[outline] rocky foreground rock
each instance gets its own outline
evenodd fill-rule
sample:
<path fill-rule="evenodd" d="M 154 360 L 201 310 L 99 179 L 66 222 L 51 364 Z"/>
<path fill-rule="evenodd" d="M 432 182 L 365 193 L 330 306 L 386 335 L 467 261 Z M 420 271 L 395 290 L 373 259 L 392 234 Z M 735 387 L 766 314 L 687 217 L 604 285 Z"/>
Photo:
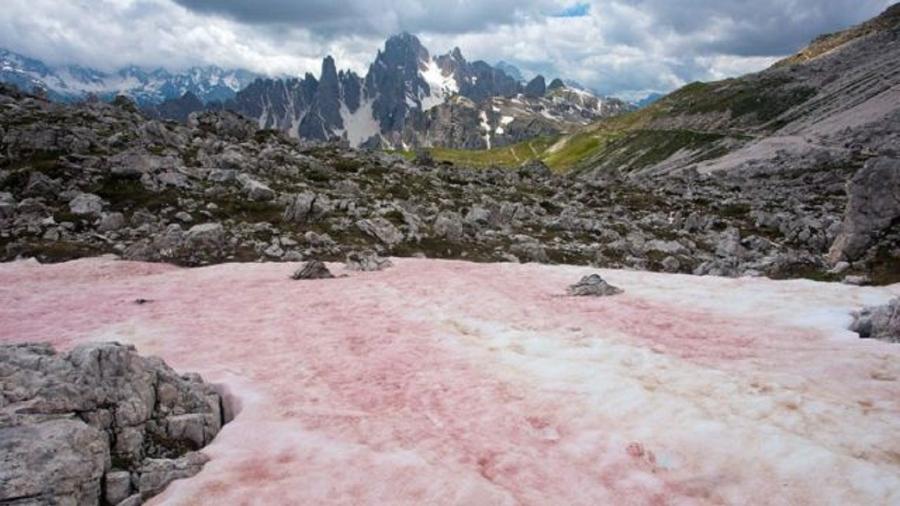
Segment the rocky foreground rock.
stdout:
<path fill-rule="evenodd" d="M 0 504 L 31 505 L 139 505 L 147 498 L 160 492 L 173 480 L 194 476 L 208 459 L 197 451 L 213 439 L 224 423 L 222 398 L 197 375 L 179 375 L 158 358 L 140 357 L 133 347 L 111 343 L 78 346 L 68 353 L 58 353 L 48 344 L 0 345 Z"/>

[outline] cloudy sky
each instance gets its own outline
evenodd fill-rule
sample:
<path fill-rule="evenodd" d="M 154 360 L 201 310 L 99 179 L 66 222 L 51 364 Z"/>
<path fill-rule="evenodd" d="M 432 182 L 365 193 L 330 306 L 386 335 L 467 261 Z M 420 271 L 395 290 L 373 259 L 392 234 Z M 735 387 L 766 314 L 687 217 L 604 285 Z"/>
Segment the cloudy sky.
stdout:
<path fill-rule="evenodd" d="M 175 70 L 198 64 L 240 67 L 272 75 L 318 73 L 323 55 L 332 54 L 340 67 L 364 72 L 387 36 L 404 30 L 418 35 L 432 51 L 442 53 L 458 45 L 469 60 L 507 61 L 519 66 L 528 77 L 537 73 L 574 79 L 603 93 L 633 98 L 651 91 L 669 91 L 690 81 L 716 79 L 759 70 L 779 57 L 792 53 L 818 34 L 835 31 L 872 17 L 886 8 L 893 0 L 430 0 L 3 0 L 0 10 L 0 46 L 52 63 L 76 63 L 108 70 L 131 64 Z"/>

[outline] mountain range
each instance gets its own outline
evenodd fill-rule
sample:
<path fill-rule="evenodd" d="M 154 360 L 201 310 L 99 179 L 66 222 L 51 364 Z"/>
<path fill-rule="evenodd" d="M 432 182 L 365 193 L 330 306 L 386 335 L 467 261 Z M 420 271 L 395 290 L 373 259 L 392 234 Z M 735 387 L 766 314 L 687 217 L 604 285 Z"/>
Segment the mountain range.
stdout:
<path fill-rule="evenodd" d="M 151 107 L 170 99 L 176 99 L 190 93 L 205 103 L 220 102 L 233 98 L 238 91 L 246 87 L 259 76 L 246 70 L 226 70 L 215 66 L 195 67 L 182 72 L 173 73 L 164 69 L 147 70 L 134 66 L 127 67 L 111 73 L 77 65 L 52 66 L 38 60 L 0 48 L 0 82 L 12 84 L 25 91 L 42 90 L 53 100 L 65 102 L 80 101 L 92 95 L 108 101 L 118 95 L 129 96 L 142 107 Z"/>
<path fill-rule="evenodd" d="M 389 38 L 364 77 L 350 71 L 338 71 L 332 57 L 325 57 L 319 79 L 310 74 L 302 78 L 282 79 L 258 79 L 226 103 L 225 107 L 257 121 L 261 128 L 278 129 L 296 137 L 323 141 L 341 139 L 353 146 L 380 147 L 403 149 L 424 146 L 436 146 L 467 149 L 487 149 L 511 144 L 536 137 L 558 135 L 601 118 L 629 111 L 631 106 L 619 100 L 598 97 L 587 91 L 570 86 L 557 78 L 548 86 L 542 75 L 526 83 L 520 81 L 521 73 L 509 64 L 492 66 L 482 61 L 468 62 L 457 47 L 445 55 L 432 55 L 413 34 L 404 33 Z"/>
<path fill-rule="evenodd" d="M 494 67 L 483 61 L 468 62 L 457 47 L 447 54 L 433 56 L 414 35 L 403 33 L 389 38 L 364 76 L 338 69 L 333 57 L 324 58 L 319 76 L 268 78 L 243 70 L 227 70 L 216 67 L 194 68 L 180 74 L 161 69 L 146 71 L 133 66 L 110 74 L 74 65 L 51 67 L 39 61 L 7 51 L 0 52 L 0 82 L 11 83 L 24 90 L 43 89 L 52 100 L 72 102 L 94 95 L 106 100 L 120 94 L 131 97 L 153 117 L 186 121 L 189 114 L 200 110 L 226 108 L 256 121 L 261 128 L 278 129 L 292 136 L 317 141 L 342 141 L 354 146 L 402 149 L 436 146 L 467 149 L 489 149 L 543 136 L 556 136 L 603 118 L 631 110 L 634 106 L 614 98 L 599 97 L 574 82 L 555 79 L 550 84 L 540 75 L 525 83 L 518 68 L 503 62 Z"/>

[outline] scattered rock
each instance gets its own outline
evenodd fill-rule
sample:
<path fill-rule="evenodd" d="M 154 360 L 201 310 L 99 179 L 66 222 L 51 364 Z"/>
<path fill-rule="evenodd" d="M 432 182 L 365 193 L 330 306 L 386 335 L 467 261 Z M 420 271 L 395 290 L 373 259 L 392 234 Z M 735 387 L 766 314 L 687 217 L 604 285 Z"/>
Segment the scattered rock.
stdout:
<path fill-rule="evenodd" d="M 370 272 L 383 270 L 393 266 L 392 262 L 388 259 L 379 257 L 375 252 L 368 251 L 362 252 L 352 252 L 347 255 L 346 262 L 346 266 L 347 270 L 353 271 Z"/>
<path fill-rule="evenodd" d="M 531 160 L 520 166 L 518 170 L 519 174 L 525 177 L 538 178 L 546 178 L 553 175 L 552 170 L 540 160 Z"/>
<path fill-rule="evenodd" d="M 220 223 L 205 223 L 192 226 L 185 235 L 185 238 L 190 247 L 197 248 L 213 248 L 220 247 L 224 241 L 224 237 L 225 233 L 224 228 Z"/>
<path fill-rule="evenodd" d="M 900 344 L 900 298 L 895 298 L 884 306 L 868 307 L 853 313 L 854 320 L 849 329 L 857 333 L 862 338 L 872 338 Z"/>
<path fill-rule="evenodd" d="M 623 293 L 623 289 L 610 285 L 597 274 L 593 274 L 584 277 L 577 283 L 568 288 L 567 293 L 572 296 L 611 296 Z"/>
<path fill-rule="evenodd" d="M 258 201 L 268 201 L 275 198 L 275 192 L 266 185 L 246 174 L 242 173 L 237 176 L 237 180 L 241 185 L 244 192 L 251 200 Z"/>
<path fill-rule="evenodd" d="M 463 235 L 463 224 L 462 219 L 458 213 L 451 211 L 442 211 L 435 219 L 433 229 L 436 236 L 445 238 L 453 241 L 457 241 L 461 239 Z"/>
<path fill-rule="evenodd" d="M 303 267 L 298 270 L 292 275 L 292 279 L 297 280 L 306 280 L 331 279 L 335 277 L 328 269 L 326 265 L 322 262 L 317 260 L 312 260 L 307 262 Z"/>
<path fill-rule="evenodd" d="M 110 232 L 117 231 L 125 227 L 126 223 L 124 215 L 118 212 L 114 212 L 112 213 L 104 214 L 97 227 L 99 232 Z"/>
<path fill-rule="evenodd" d="M 103 200 L 97 195 L 86 193 L 80 193 L 73 198 L 69 203 L 69 208 L 72 213 L 79 216 L 89 216 L 87 217 L 99 216 L 102 212 L 104 205 Z"/>
<path fill-rule="evenodd" d="M 366 234 L 376 238 L 383 243 L 389 246 L 396 245 L 403 241 L 404 237 L 401 231 L 389 221 L 380 217 L 370 219 L 366 219 L 357 221 L 356 225 L 360 230 Z"/>

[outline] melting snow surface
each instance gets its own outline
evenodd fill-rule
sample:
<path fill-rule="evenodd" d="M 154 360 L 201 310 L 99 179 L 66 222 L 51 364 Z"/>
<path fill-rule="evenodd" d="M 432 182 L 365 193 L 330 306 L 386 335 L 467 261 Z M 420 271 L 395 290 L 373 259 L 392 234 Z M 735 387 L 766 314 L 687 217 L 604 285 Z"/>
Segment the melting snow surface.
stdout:
<path fill-rule="evenodd" d="M 0 265 L 0 341 L 50 341 L 64 349 L 87 341 L 114 340 L 135 344 L 141 353 L 158 355 L 180 371 L 197 371 L 235 396 L 241 412 L 204 451 L 213 459 L 196 477 L 175 482 L 150 504 L 535 504 L 692 504 L 900 504 L 900 346 L 859 339 L 845 329 L 851 308 L 888 301 L 900 288 L 864 288 L 800 281 L 783 282 L 599 270 L 602 276 L 626 291 L 621 295 L 602 299 L 563 297 L 566 285 L 595 270 L 575 267 L 395 259 L 396 268 L 323 281 L 290 281 L 295 264 L 231 264 L 189 269 L 100 258 L 47 266 L 28 261 Z"/>

